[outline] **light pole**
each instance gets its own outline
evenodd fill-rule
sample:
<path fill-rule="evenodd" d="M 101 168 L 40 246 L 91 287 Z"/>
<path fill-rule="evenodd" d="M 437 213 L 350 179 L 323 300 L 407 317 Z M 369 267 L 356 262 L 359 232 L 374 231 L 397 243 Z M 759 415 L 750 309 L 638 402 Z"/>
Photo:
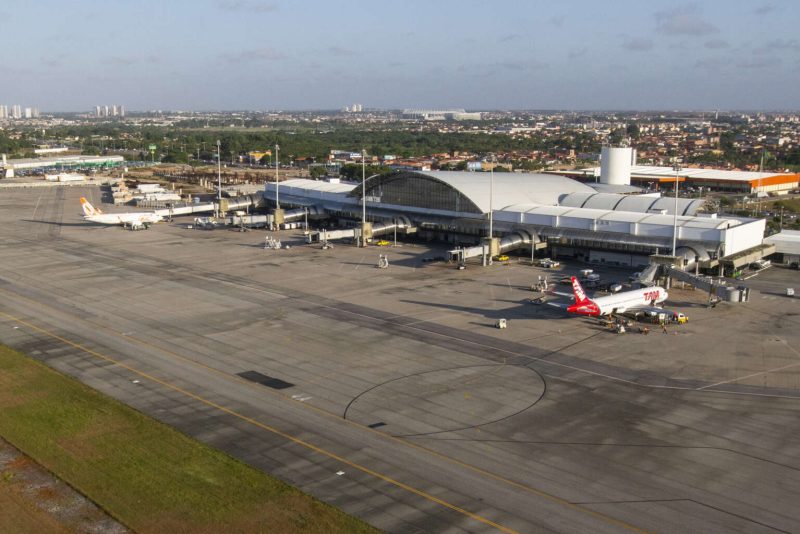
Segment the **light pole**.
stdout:
<path fill-rule="evenodd" d="M 362 149 L 362 215 L 361 238 L 361 246 L 364 247 L 366 246 L 365 236 L 366 218 L 366 207 L 365 184 L 366 176 L 365 171 L 366 167 L 365 163 L 366 159 L 366 153 L 365 149 Z"/>
<path fill-rule="evenodd" d="M 674 169 L 676 174 L 675 183 L 675 194 L 674 217 L 673 239 L 672 250 L 672 256 L 676 257 L 677 231 L 678 203 L 679 172 L 681 171 L 681 166 L 680 162 L 677 157 L 675 160 L 673 169 Z"/>
<path fill-rule="evenodd" d="M 490 199 L 489 206 L 489 238 L 491 239 L 493 236 L 493 171 L 494 165 L 493 163 L 490 169 L 490 196 L 489 201 Z"/>
<path fill-rule="evenodd" d="M 221 141 L 217 139 L 217 143 L 218 171 L 218 215 L 221 211 Z"/>
<path fill-rule="evenodd" d="M 280 209 L 279 198 L 279 180 L 278 182 L 279 174 L 279 146 L 276 142 L 275 149 L 276 154 L 275 165 L 275 181 L 276 203 L 276 209 Z"/>
<path fill-rule="evenodd" d="M 493 246 L 493 179 L 493 174 L 494 164 L 493 162 L 490 168 L 490 185 L 489 208 L 489 257 L 488 264 L 492 266 Z M 494 160 L 494 157 L 491 158 Z"/>

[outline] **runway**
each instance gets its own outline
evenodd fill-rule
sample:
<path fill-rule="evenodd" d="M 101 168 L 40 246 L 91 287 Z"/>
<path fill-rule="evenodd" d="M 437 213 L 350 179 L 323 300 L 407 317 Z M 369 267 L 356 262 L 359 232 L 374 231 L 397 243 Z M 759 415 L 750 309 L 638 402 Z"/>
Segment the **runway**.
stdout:
<path fill-rule="evenodd" d="M 389 249 L 390 269 L 372 269 L 372 251 L 340 246 L 328 252 L 297 245 L 282 251 L 263 251 L 263 232 L 196 231 L 179 224 L 160 224 L 142 233 L 85 226 L 78 215 L 78 197 L 99 194 L 97 189 L 49 188 L 45 191 L 12 190 L 0 198 L 0 340 L 148 414 L 390 532 L 563 532 L 692 531 L 793 532 L 800 526 L 800 447 L 797 421 L 800 410 L 799 304 L 758 298 L 746 305 L 701 309 L 702 294 L 671 292 L 691 313 L 690 324 L 669 334 L 615 336 L 584 320 L 526 304 L 526 287 L 540 270 L 519 266 L 456 270 L 420 262 L 425 246 Z M 768 296 L 787 273 L 775 271 L 754 282 L 755 293 Z M 511 328 L 502 332 L 490 327 L 497 317 L 509 317 Z"/>

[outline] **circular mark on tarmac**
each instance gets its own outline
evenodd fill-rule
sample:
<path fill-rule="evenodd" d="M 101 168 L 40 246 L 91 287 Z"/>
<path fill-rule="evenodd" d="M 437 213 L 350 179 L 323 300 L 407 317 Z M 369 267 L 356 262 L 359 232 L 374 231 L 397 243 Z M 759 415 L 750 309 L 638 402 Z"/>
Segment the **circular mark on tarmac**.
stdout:
<path fill-rule="evenodd" d="M 532 369 L 522 366 L 497 364 L 472 366 L 437 370 L 414 374 L 387 381 L 361 393 L 350 402 L 345 410 L 344 418 L 384 431 L 395 436 L 414 436 L 462 430 L 497 422 L 522 412 L 533 406 L 545 395 L 546 384 L 542 376 Z"/>

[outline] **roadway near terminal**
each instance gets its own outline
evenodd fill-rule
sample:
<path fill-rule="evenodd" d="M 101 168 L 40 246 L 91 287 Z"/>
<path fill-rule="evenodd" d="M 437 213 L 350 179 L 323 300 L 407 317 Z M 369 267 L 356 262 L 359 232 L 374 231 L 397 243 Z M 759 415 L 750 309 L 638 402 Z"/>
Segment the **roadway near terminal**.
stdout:
<path fill-rule="evenodd" d="M 693 531 L 792 532 L 800 531 L 800 385 L 800 303 L 781 294 L 798 280 L 796 272 L 772 268 L 750 281 L 751 303 L 705 308 L 706 294 L 674 288 L 667 305 L 690 315 L 689 324 L 649 333 L 616 335 L 589 320 L 528 303 L 530 285 L 547 271 L 518 263 L 460 270 L 421 261 L 428 247 L 320 249 L 299 245 L 300 235 L 280 235 L 282 241 L 298 244 L 287 250 L 263 250 L 264 232 L 187 230 L 179 219 L 139 232 L 86 225 L 79 215 L 80 195 L 99 205 L 99 189 L 75 187 L 4 191 L 0 199 L 0 340 L 150 415 L 388 531 L 555 532 Z M 378 253 L 389 254 L 390 268 L 375 269 Z M 498 318 L 509 319 L 508 330 L 492 328 Z"/>

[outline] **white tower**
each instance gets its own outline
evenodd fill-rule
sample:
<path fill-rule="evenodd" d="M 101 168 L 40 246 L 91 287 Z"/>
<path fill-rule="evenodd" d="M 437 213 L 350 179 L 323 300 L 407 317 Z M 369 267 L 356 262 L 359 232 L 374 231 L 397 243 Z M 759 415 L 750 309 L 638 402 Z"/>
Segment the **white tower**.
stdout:
<path fill-rule="evenodd" d="M 601 168 L 600 183 L 618 185 L 630 185 L 631 165 L 633 155 L 631 147 L 617 147 L 603 146 L 601 152 Z"/>

